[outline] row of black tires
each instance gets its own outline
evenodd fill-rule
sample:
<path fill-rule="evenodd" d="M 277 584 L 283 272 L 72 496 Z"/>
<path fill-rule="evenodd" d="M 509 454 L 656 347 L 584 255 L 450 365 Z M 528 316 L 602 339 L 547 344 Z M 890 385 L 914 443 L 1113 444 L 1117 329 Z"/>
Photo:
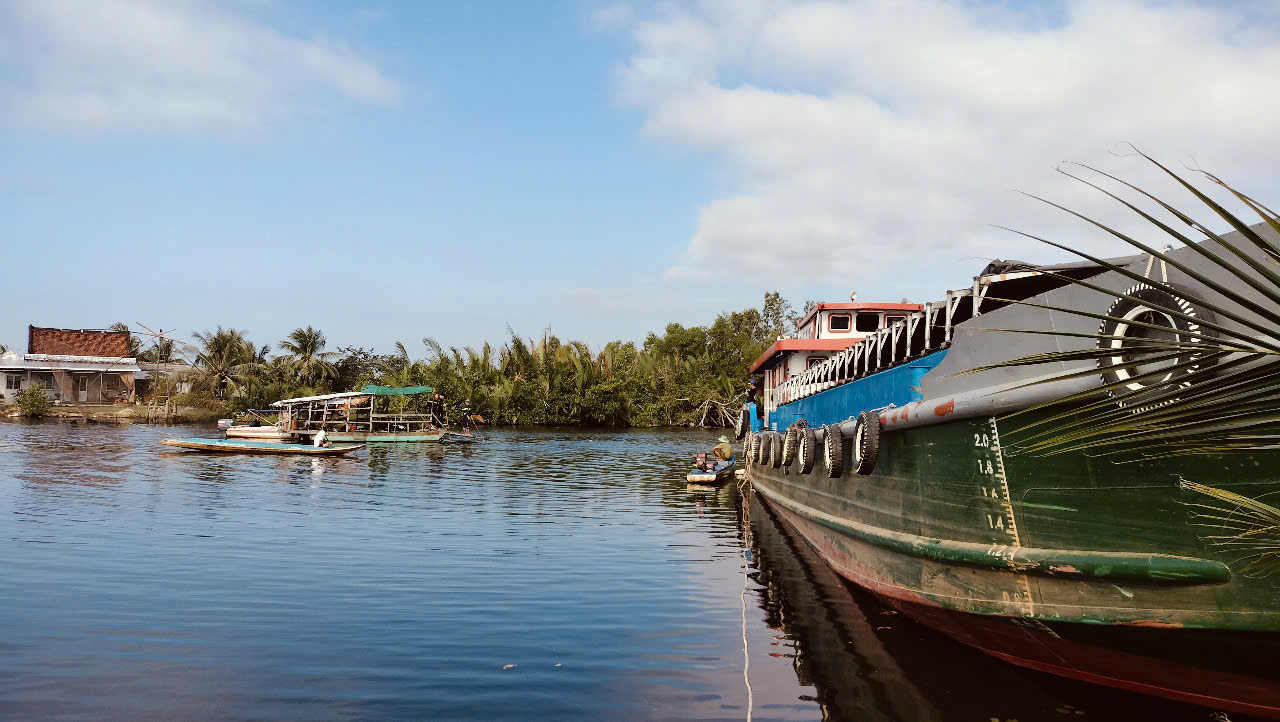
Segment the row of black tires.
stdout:
<path fill-rule="evenodd" d="M 749 465 L 764 464 L 773 468 L 788 467 L 797 460 L 800 473 L 807 474 L 813 471 L 820 440 L 826 474 L 830 478 L 839 478 L 844 470 L 846 440 L 840 424 L 832 424 L 815 429 L 801 421 L 797 421 L 786 432 L 766 431 L 749 435 L 744 445 L 744 455 Z M 874 470 L 879 453 L 879 437 L 880 427 L 878 413 L 864 410 L 855 421 L 852 439 L 852 470 L 856 473 L 866 475 Z"/>

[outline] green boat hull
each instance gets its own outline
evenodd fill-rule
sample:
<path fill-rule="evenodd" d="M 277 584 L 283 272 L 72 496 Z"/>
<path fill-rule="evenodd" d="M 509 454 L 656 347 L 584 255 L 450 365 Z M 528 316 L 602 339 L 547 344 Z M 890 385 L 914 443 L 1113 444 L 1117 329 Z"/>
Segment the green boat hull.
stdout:
<path fill-rule="evenodd" d="M 1000 444 L 1001 425 L 987 417 L 882 432 L 876 466 L 869 476 L 852 473 L 851 443 L 845 442 L 841 473 L 833 479 L 820 457 L 805 474 L 796 459 L 776 467 L 747 458 L 752 487 L 843 577 L 879 594 L 917 618 L 1008 661 L 1077 678 L 1249 713 L 1280 717 L 1280 568 L 1237 561 L 1249 552 L 1214 546 L 1234 522 L 1229 508 L 1179 483 L 1188 479 L 1256 499 L 1280 491 L 1278 454 L 1207 455 L 1123 465 L 1077 453 L 1046 457 L 1005 455 Z M 1166 653 L 1153 658 L 1142 654 L 1157 629 L 1170 649 L 1190 639 L 1199 663 L 1179 666 Z M 1233 640 L 1251 650 L 1251 662 L 1243 669 L 1238 655 L 1225 654 Z M 1140 659 L 1153 677 L 1126 673 Z M 1021 638 L 1038 639 L 1032 651 L 1016 649 Z M 1059 657 L 1038 657 L 1035 650 L 1051 648 Z"/>

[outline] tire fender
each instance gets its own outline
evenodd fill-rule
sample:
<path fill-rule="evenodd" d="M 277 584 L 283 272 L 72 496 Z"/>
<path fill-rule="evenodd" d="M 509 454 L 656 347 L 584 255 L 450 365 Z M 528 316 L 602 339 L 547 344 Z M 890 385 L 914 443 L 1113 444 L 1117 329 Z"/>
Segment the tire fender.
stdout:
<path fill-rule="evenodd" d="M 741 411 L 736 422 L 735 429 L 735 439 L 743 439 L 751 429 L 750 417 L 749 416 L 750 412 L 748 408 L 744 407 Z"/>
<path fill-rule="evenodd" d="M 853 434 L 853 447 L 852 451 L 853 469 L 858 475 L 870 475 L 877 464 L 880 435 L 880 425 L 877 411 L 862 411 L 857 418 Z"/>
<path fill-rule="evenodd" d="M 815 432 L 810 428 L 806 427 L 800 430 L 798 447 L 799 471 L 804 474 L 808 474 L 812 471 L 816 457 L 816 445 Z"/>
<path fill-rule="evenodd" d="M 788 429 L 785 435 L 783 443 L 783 448 L 782 463 L 788 467 L 795 458 L 797 450 L 797 446 L 799 438 L 799 429 L 794 425 Z"/>
<path fill-rule="evenodd" d="M 838 424 L 831 424 L 824 427 L 823 437 L 824 443 L 824 457 L 828 478 L 838 478 L 843 473 L 844 449 L 844 438 Z"/>
<path fill-rule="evenodd" d="M 770 466 L 774 468 L 780 468 L 782 461 L 784 436 L 776 432 L 770 432 L 770 452 L 768 460 Z"/>

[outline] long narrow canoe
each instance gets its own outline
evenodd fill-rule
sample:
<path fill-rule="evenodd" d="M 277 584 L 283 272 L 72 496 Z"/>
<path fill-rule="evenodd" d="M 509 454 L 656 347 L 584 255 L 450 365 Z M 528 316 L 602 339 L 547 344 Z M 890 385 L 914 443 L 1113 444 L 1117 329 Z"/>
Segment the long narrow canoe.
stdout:
<path fill-rule="evenodd" d="M 343 455 L 364 447 L 364 444 L 356 444 L 336 445 L 328 447 L 317 447 L 307 444 L 301 444 L 233 439 L 180 438 L 182 439 L 166 439 L 161 442 L 166 445 L 206 452 L 265 454 L 289 454 L 321 456 Z"/>

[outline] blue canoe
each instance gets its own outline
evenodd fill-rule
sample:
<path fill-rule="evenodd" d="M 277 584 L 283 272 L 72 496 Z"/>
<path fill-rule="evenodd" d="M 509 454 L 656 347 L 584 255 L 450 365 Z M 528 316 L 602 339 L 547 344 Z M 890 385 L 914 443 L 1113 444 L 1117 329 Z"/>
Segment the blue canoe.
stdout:
<path fill-rule="evenodd" d="M 183 438 L 179 439 L 164 439 L 161 444 L 200 451 L 228 453 L 272 454 L 290 454 L 320 456 L 343 455 L 364 447 L 364 444 L 337 444 L 327 447 L 318 447 L 308 444 L 303 444 L 235 439 Z"/>

